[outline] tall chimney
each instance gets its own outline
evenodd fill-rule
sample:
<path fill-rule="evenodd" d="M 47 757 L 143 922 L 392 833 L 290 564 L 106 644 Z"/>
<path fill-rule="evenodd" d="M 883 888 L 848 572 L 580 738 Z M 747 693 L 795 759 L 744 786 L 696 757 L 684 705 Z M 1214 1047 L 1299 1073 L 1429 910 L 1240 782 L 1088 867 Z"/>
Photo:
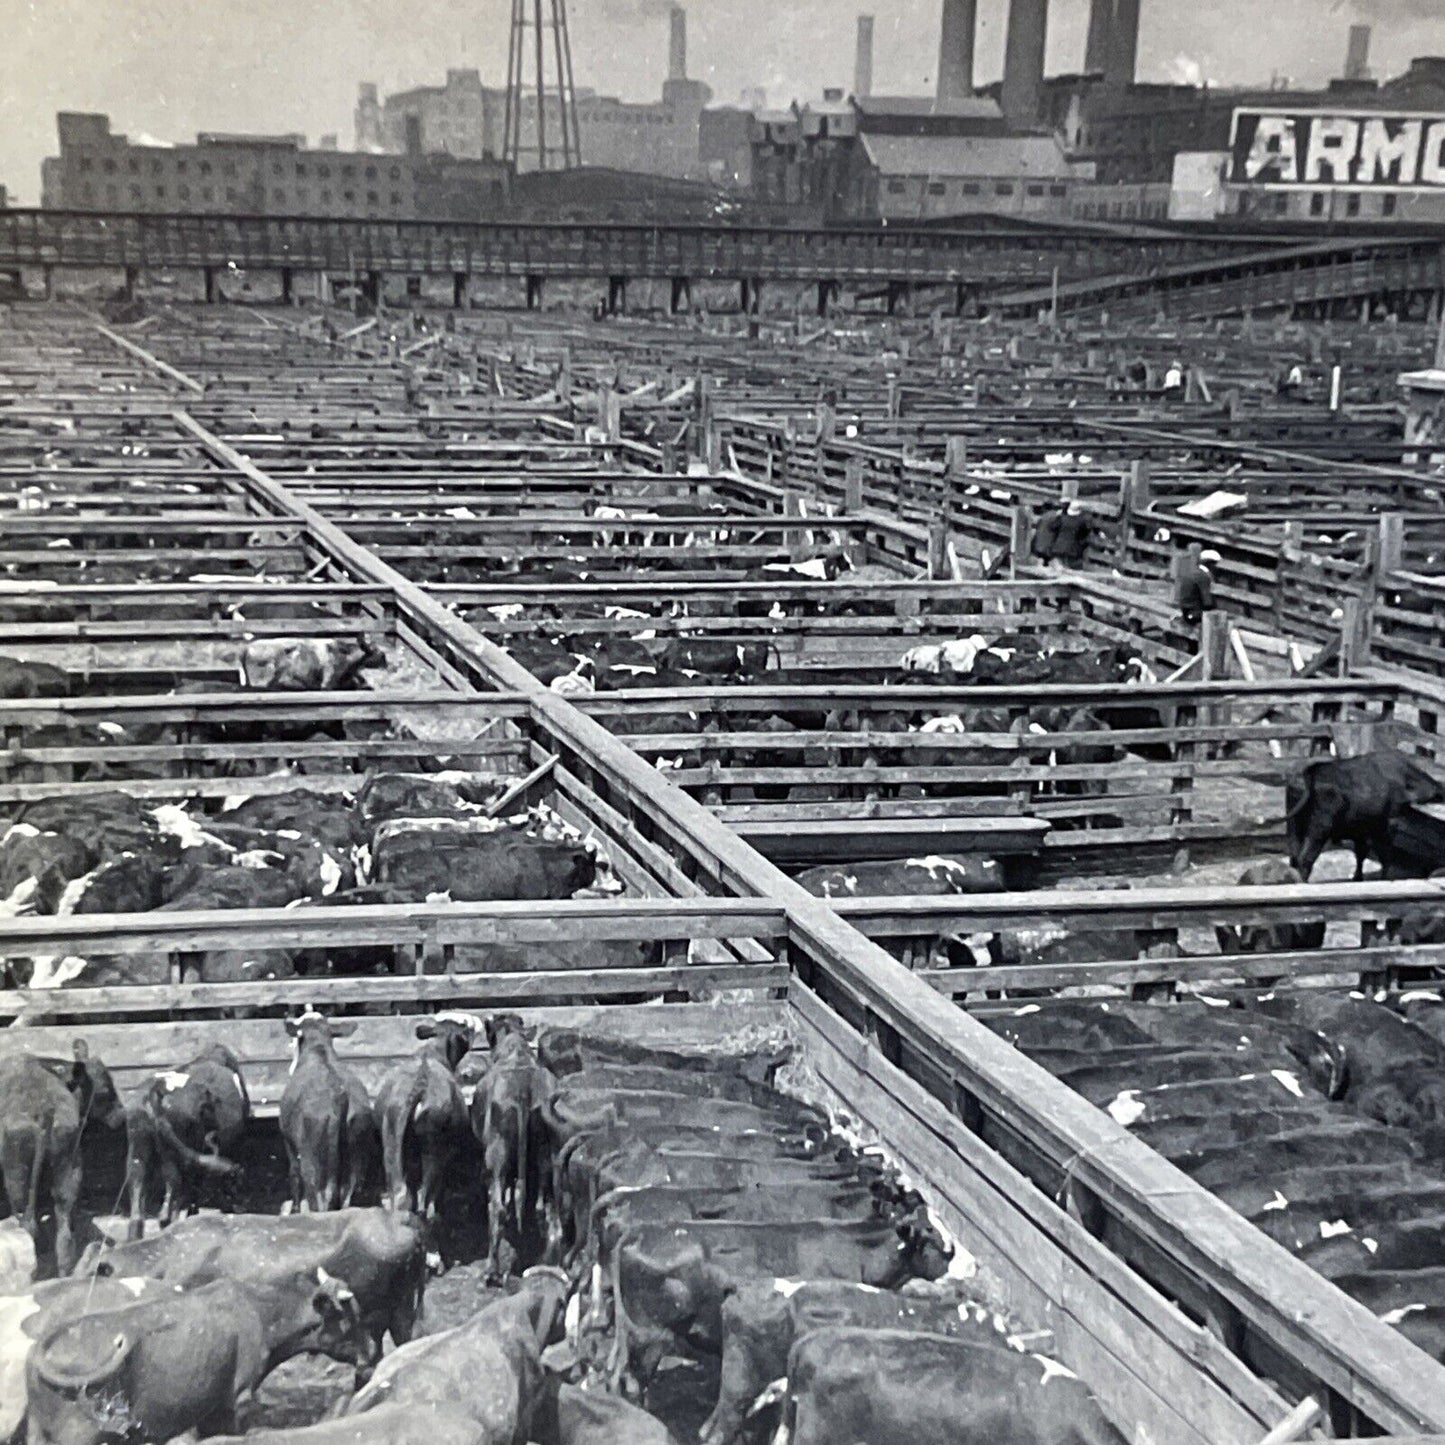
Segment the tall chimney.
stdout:
<path fill-rule="evenodd" d="M 941 101 L 968 99 L 974 94 L 974 66 L 977 0 L 943 0 L 937 88 L 937 98 Z"/>
<path fill-rule="evenodd" d="M 1114 8 L 1111 43 L 1109 49 L 1110 60 L 1105 69 L 1107 83 L 1121 87 L 1127 87 L 1135 82 L 1137 69 L 1140 23 L 1141 0 L 1114 0 Z"/>
<path fill-rule="evenodd" d="M 673 5 L 670 12 L 669 80 L 678 81 L 687 79 L 687 35 L 686 10 L 680 5 Z"/>
<path fill-rule="evenodd" d="M 1084 69 L 1087 74 L 1103 74 L 1108 68 L 1113 32 L 1116 0 L 1091 0 L 1086 45 Z"/>
<path fill-rule="evenodd" d="M 1003 111 L 1008 124 L 1019 127 L 1036 125 L 1040 116 L 1049 0 L 1010 0 L 1001 101 Z"/>
<path fill-rule="evenodd" d="M 856 98 L 865 99 L 871 96 L 873 68 L 874 20 L 873 15 L 859 15 L 857 19 L 857 34 L 853 93 Z"/>
<path fill-rule="evenodd" d="M 1350 27 L 1344 78 L 1350 81 L 1363 81 L 1369 78 L 1368 60 L 1372 36 L 1371 26 L 1363 24 L 1355 24 Z"/>

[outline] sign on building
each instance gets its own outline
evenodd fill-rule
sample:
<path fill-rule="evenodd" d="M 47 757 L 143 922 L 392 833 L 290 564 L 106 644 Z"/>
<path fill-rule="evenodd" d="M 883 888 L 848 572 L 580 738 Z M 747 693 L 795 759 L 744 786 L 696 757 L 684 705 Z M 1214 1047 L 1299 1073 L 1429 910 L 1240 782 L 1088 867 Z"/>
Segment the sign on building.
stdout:
<path fill-rule="evenodd" d="M 1445 114 L 1281 110 L 1241 108 L 1234 111 L 1229 178 L 1230 184 L 1256 187 L 1326 189 L 1333 186 L 1387 190 L 1445 191 Z"/>

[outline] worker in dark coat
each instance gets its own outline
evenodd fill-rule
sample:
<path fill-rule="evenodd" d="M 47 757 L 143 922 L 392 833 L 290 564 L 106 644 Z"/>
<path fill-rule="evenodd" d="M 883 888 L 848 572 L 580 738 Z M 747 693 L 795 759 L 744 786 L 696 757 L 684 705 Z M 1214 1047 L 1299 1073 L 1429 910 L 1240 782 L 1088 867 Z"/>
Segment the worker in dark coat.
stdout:
<path fill-rule="evenodd" d="M 1034 535 L 1031 548 L 1032 555 L 1048 564 L 1077 567 L 1084 561 L 1091 535 L 1091 526 L 1078 501 L 1070 501 L 1064 509 L 1052 508 L 1046 511 L 1040 520 Z"/>
<path fill-rule="evenodd" d="M 1220 553 L 1211 549 L 1201 551 L 1192 546 L 1179 572 L 1176 598 L 1184 622 L 1193 628 L 1201 624 L 1203 614 L 1215 608 L 1212 567 L 1220 561 Z"/>

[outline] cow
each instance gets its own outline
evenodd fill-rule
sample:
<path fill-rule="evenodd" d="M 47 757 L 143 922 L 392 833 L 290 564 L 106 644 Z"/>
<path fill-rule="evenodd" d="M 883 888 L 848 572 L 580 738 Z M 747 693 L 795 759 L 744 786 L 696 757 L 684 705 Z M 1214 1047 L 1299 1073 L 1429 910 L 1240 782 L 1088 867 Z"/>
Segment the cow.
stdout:
<path fill-rule="evenodd" d="M 482 1161 L 488 1189 L 488 1269 L 494 1276 L 500 1271 L 500 1256 L 509 1204 L 521 1248 L 535 1222 L 535 1207 L 542 1204 L 550 1255 L 557 1241 L 556 1230 L 550 1226 L 551 1198 L 546 1110 L 556 1089 L 556 1078 L 538 1062 L 535 1051 L 525 1036 L 521 1019 L 512 1013 L 490 1017 L 485 1025 L 490 1055 L 487 1073 L 478 1083 L 470 1107 L 470 1124 L 482 1151 Z"/>
<path fill-rule="evenodd" d="M 1286 820 L 1290 865 L 1307 880 L 1322 852 L 1331 843 L 1352 845 L 1356 859 L 1355 882 L 1363 879 L 1365 861 L 1372 853 L 1387 871 L 1402 863 L 1390 840 L 1391 825 L 1413 805 L 1440 801 L 1445 795 L 1440 783 L 1417 762 L 1397 750 L 1379 750 L 1355 757 L 1316 759 L 1306 764 L 1286 785 Z"/>
<path fill-rule="evenodd" d="M 31 700 L 39 698 L 67 698 L 75 695 L 76 685 L 74 677 L 67 671 L 43 662 L 0 657 L 0 700 Z"/>
<path fill-rule="evenodd" d="M 1105 1445 L 1125 1445 L 1124 1438 L 1110 1423 L 1087 1387 L 1070 1371 L 1047 1357 L 947 1337 L 906 1331 L 829 1327 L 806 1334 L 794 1345 L 788 1360 L 784 1427 L 791 1445 L 837 1445 L 843 1441 L 867 1441 L 871 1445 Z"/>
<path fill-rule="evenodd" d="M 536 1402 L 530 1437 L 536 1445 L 678 1445 L 676 1438 L 663 1422 L 627 1401 L 597 1389 L 583 1389 L 561 1381 L 554 1375 L 548 1375 Z"/>
<path fill-rule="evenodd" d="M 1323 947 L 1326 930 L 1324 921 L 1267 925 L 1216 925 L 1216 937 L 1221 954 L 1246 954 L 1314 951 Z M 1246 868 L 1238 879 L 1238 887 L 1259 887 L 1301 885 L 1305 880 L 1295 868 L 1280 860 L 1270 860 Z"/>
<path fill-rule="evenodd" d="M 1023 1337 L 1011 1334 L 1007 1321 L 967 1297 L 938 1298 L 879 1290 L 865 1285 L 823 1280 L 778 1279 L 745 1280 L 722 1304 L 722 1377 L 716 1406 L 699 1433 L 700 1445 L 732 1445 L 770 1386 L 786 1377 L 792 1345 L 812 1330 L 831 1325 L 925 1333 L 994 1344 L 1010 1342 L 1022 1349 Z"/>
<path fill-rule="evenodd" d="M 899 861 L 869 862 L 812 868 L 798 875 L 795 881 L 815 897 L 864 897 L 949 896 L 1002 892 L 1005 888 L 1002 871 L 996 859 L 973 856 L 930 856 Z"/>
<path fill-rule="evenodd" d="M 484 1427 L 486 1445 L 523 1445 L 530 1437 L 531 1416 L 544 1382 L 541 1352 L 560 1337 L 568 1295 L 568 1282 L 561 1272 L 544 1266 L 528 1270 L 517 1293 L 487 1305 L 461 1326 L 402 1345 L 384 1360 L 367 1385 L 345 1406 L 344 1417 L 361 1419 L 381 1407 L 424 1407 L 439 1401 L 454 1401 L 465 1413 Z"/>
<path fill-rule="evenodd" d="M 449 772 L 441 774 L 381 773 L 369 776 L 356 797 L 356 816 L 369 840 L 381 823 L 409 818 L 477 817 L 505 788 L 507 780 L 491 774 Z"/>
<path fill-rule="evenodd" d="M 892 1224 L 876 1220 L 840 1222 L 821 1220 L 764 1223 L 717 1221 L 640 1225 L 621 1240 L 610 1256 L 615 1333 L 611 1372 L 614 1389 L 631 1376 L 645 1401 L 646 1391 L 662 1360 L 670 1355 L 688 1358 L 721 1356 L 721 1304 L 743 1279 L 757 1276 L 838 1279 L 892 1289 L 911 1279 L 937 1279 L 947 1272 L 951 1251 L 920 1210 L 916 1217 Z"/>
<path fill-rule="evenodd" d="M 244 689 L 289 692 L 310 692 L 344 690 L 354 685 L 363 669 L 384 666 L 387 658 L 380 650 L 355 639 L 304 639 L 274 638 L 253 640 L 244 646 L 238 665 L 240 683 Z"/>
<path fill-rule="evenodd" d="M 374 881 L 403 891 L 418 902 L 433 894 L 446 894 L 457 902 L 541 901 L 566 899 L 594 883 L 597 873 L 597 855 L 587 846 L 543 839 L 511 827 L 470 828 L 464 820 L 407 820 L 386 824 L 377 830 L 372 850 Z"/>
<path fill-rule="evenodd" d="M 85 1041 L 75 1040 L 72 1060 L 51 1060 L 22 1055 L 0 1061 L 0 1174 L 10 1206 L 34 1241 L 37 1259 L 45 1253 L 42 1238 L 43 1186 L 48 1184 L 54 1222 L 56 1267 L 66 1274 L 75 1263 L 74 1215 L 82 1179 L 81 1141 L 90 1118 L 114 1130 L 124 1124 L 125 1112 L 108 1069 L 90 1054 Z"/>
<path fill-rule="evenodd" d="M 664 1049 L 599 1035 L 587 1035 L 571 1028 L 551 1027 L 541 1031 L 537 1044 L 539 1062 L 560 1079 L 593 1067 L 648 1065 L 666 1069 L 670 1075 L 695 1074 L 738 1077 L 770 1086 L 776 1074 L 791 1058 L 790 1048 L 762 1053 L 695 1053 Z"/>
<path fill-rule="evenodd" d="M 385 1076 L 377 1093 L 376 1109 L 381 1131 L 387 1203 L 391 1209 L 418 1212 L 425 1218 L 435 1218 L 438 1195 L 447 1167 L 463 1148 L 470 1134 L 467 1109 L 456 1075 L 458 1065 L 471 1049 L 479 1021 L 469 1015 L 441 1014 L 416 1026 L 416 1036 L 427 1044 L 416 1059 L 394 1066 Z"/>
<path fill-rule="evenodd" d="M 130 1201 L 128 1237 L 136 1240 L 142 1235 L 147 1191 L 158 1173 L 165 1189 L 158 1221 L 165 1228 L 179 1214 L 195 1209 L 193 1182 L 198 1175 L 232 1179 L 240 1177 L 240 1167 L 224 1158 L 242 1139 L 251 1115 L 250 1099 L 237 1058 L 225 1045 L 215 1043 L 181 1069 L 157 1073 L 138 1100 L 126 1109 L 127 1145 L 126 1175 Z"/>
<path fill-rule="evenodd" d="M 411 1337 L 420 1306 L 426 1271 L 423 1232 L 419 1222 L 381 1210 L 354 1208 L 333 1213 L 280 1216 L 263 1215 L 200 1215 L 181 1220 L 157 1236 L 115 1246 L 91 1245 L 75 1270 L 79 1277 L 112 1278 L 147 1277 L 189 1287 L 219 1279 L 249 1279 L 323 1270 L 353 1291 L 362 1320 L 378 1347 L 387 1332 L 398 1345 Z"/>
<path fill-rule="evenodd" d="M 35 1344 L 27 1363 L 28 1429 L 32 1445 L 101 1445 L 120 1433 L 163 1442 L 192 1429 L 208 1433 L 234 1432 L 237 1411 L 275 1366 L 298 1353 L 320 1352 L 365 1368 L 371 1363 L 372 1343 L 359 1326 L 355 1298 L 343 1283 L 319 1271 L 252 1281 L 223 1280 L 61 1322 Z"/>
<path fill-rule="evenodd" d="M 0 1298 L 0 1442 L 15 1439 L 26 1413 L 26 1366 L 34 1343 L 62 1323 L 79 1315 L 114 1309 L 142 1299 L 176 1294 L 179 1287 L 148 1279 L 58 1279 L 32 1286 L 27 1292 Z"/>
<path fill-rule="evenodd" d="M 293 1041 L 294 1059 L 279 1107 L 280 1128 L 287 1155 L 292 1209 L 318 1212 L 350 1207 L 364 1187 L 377 1152 L 377 1130 L 368 1093 L 358 1077 L 338 1062 L 332 1040 L 352 1033 L 356 1025 L 339 1025 L 310 1010 L 297 1019 L 287 1021 L 286 1028 Z"/>

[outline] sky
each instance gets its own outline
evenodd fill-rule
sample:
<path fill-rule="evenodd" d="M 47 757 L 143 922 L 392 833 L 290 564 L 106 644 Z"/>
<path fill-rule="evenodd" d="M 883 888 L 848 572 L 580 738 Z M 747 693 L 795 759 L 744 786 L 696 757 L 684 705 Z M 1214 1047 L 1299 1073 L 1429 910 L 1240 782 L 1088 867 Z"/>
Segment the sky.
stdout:
<path fill-rule="evenodd" d="M 475 66 L 489 83 L 500 83 L 505 70 L 508 0 L 0 0 L 0 178 L 16 204 L 38 203 L 40 159 L 56 150 L 54 115 L 61 109 L 109 112 L 116 132 L 174 142 L 191 140 L 199 130 L 306 134 L 312 144 L 329 131 L 350 146 L 358 81 L 375 80 L 383 92 L 442 81 L 448 66 Z M 1415 54 L 1445 54 L 1445 0 L 1143 0 L 1140 79 L 1266 85 L 1275 73 L 1309 85 L 1340 73 L 1349 23 L 1363 19 L 1375 24 L 1372 64 L 1379 75 L 1398 73 Z M 765 86 L 774 105 L 817 96 L 826 85 L 851 86 L 856 14 L 870 11 L 876 18 L 874 93 L 927 94 L 934 83 L 940 0 L 688 0 L 690 74 L 710 83 L 720 104 L 737 101 L 746 87 Z M 669 0 L 569 0 L 577 84 L 632 99 L 656 97 L 665 71 Z M 1088 0 L 1052 0 L 1048 64 L 1051 73 L 1081 65 Z M 1001 72 L 1006 0 L 979 0 L 978 81 L 983 84 Z"/>

